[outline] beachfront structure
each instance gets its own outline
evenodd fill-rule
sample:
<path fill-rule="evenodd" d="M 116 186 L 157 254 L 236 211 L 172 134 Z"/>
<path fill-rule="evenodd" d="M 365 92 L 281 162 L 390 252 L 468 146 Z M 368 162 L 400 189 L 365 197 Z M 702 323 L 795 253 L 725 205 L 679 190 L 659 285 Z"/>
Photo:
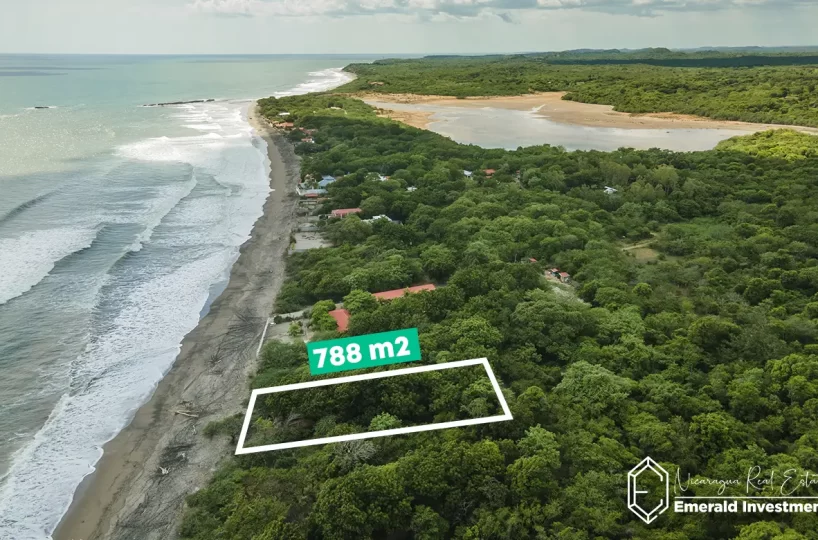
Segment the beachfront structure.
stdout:
<path fill-rule="evenodd" d="M 354 214 L 358 214 L 362 212 L 362 209 L 358 208 L 348 208 L 344 209 L 336 209 L 331 211 L 330 218 L 342 218 Z"/>
<path fill-rule="evenodd" d="M 277 115 L 281 117 L 286 117 L 290 116 L 290 113 L 288 112 L 281 112 Z"/>
<path fill-rule="evenodd" d="M 612 187 L 606 186 L 604 188 L 604 192 L 609 195 L 614 194 L 618 192 L 618 190 Z"/>
<path fill-rule="evenodd" d="M 302 197 L 315 198 L 327 193 L 327 189 L 304 189 L 303 187 L 299 186 L 297 190 L 298 195 Z"/>
<path fill-rule="evenodd" d="M 305 143 L 312 144 L 315 142 L 313 138 L 309 137 L 301 139 L 301 142 Z"/>

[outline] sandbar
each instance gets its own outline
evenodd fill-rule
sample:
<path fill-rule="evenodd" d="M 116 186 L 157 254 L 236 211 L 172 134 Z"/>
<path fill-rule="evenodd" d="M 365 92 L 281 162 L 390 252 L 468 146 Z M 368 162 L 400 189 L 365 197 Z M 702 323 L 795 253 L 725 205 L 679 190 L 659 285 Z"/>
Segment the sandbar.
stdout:
<path fill-rule="evenodd" d="M 449 96 L 402 94 L 362 93 L 355 96 L 374 104 L 382 115 L 421 129 L 427 129 L 432 120 L 433 112 L 420 110 L 407 111 L 389 109 L 387 104 L 420 105 L 430 105 L 447 107 L 488 108 L 528 111 L 557 123 L 581 126 L 629 129 L 726 129 L 753 132 L 776 128 L 789 128 L 818 135 L 818 129 L 796 126 L 715 120 L 703 117 L 673 113 L 653 113 L 637 114 L 614 111 L 613 106 L 592 104 L 563 100 L 564 92 L 546 92 L 516 96 L 454 98 Z"/>

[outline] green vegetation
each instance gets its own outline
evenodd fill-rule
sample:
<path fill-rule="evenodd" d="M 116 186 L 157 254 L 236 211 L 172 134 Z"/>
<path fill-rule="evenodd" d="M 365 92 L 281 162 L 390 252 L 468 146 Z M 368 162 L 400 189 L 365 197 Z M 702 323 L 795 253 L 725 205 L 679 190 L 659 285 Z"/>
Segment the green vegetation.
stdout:
<path fill-rule="evenodd" d="M 758 150 L 757 137 L 735 140 L 716 151 L 690 153 L 660 151 L 572 152 L 545 146 L 506 151 L 459 145 L 440 136 L 377 117 L 369 107 L 351 98 L 316 95 L 262 101 L 266 114 L 290 111 L 298 126 L 315 130 L 315 145 L 299 145 L 305 175 L 338 174 L 324 210 L 343 207 L 371 208 L 401 222 L 364 222 L 355 215 L 325 226 L 336 247 L 295 254 L 289 261 L 289 278 L 278 301 L 283 312 L 315 304 L 312 324 L 327 327 L 326 312 L 335 301 L 348 301 L 352 310 L 351 335 L 418 327 L 425 363 L 489 357 L 515 418 L 511 422 L 230 458 L 208 486 L 191 496 L 181 535 L 190 539 L 565 539 L 625 538 L 672 539 L 818 539 L 817 514 L 666 514 L 647 526 L 626 509 L 626 473 L 648 454 L 673 473 L 717 479 L 745 479 L 752 465 L 782 477 L 785 470 L 818 471 L 818 157 L 798 152 L 801 159 L 783 160 Z M 396 381 L 383 390 L 348 387 L 348 393 L 292 393 L 285 403 L 267 403 L 261 415 L 286 434 L 316 436 L 390 427 L 486 407 L 486 389 L 471 378 L 463 392 L 433 382 Z M 305 346 L 268 344 L 264 350 L 254 388 L 309 380 Z M 431 281 L 439 289 L 383 303 L 362 294 Z M 575 287 L 555 292 L 543 275 L 553 265 L 572 274 Z M 646 240 L 659 258 L 640 261 L 622 248 Z M 792 133 L 762 135 L 774 147 L 792 140 Z M 716 494 L 717 486 L 691 486 L 686 494 Z M 777 495 L 778 483 L 752 495 Z M 798 490 L 799 495 L 817 495 L 815 487 Z M 480 171 L 488 167 L 498 170 L 490 179 Z M 613 196 L 602 192 L 605 185 L 619 189 Z M 391 176 L 380 182 L 372 172 Z"/>
<path fill-rule="evenodd" d="M 348 92 L 367 91 L 386 93 L 412 93 L 463 97 L 509 95 L 553 91 L 567 91 L 566 99 L 589 103 L 610 104 L 618 111 L 635 113 L 670 112 L 699 115 L 715 119 L 811 126 L 818 126 L 818 55 L 792 55 L 750 56 L 716 53 L 683 54 L 660 50 L 639 53 L 577 54 L 563 53 L 468 58 L 458 57 L 436 57 L 408 60 L 388 60 L 367 64 L 354 64 L 346 68 L 359 77 L 339 90 Z"/>
<path fill-rule="evenodd" d="M 760 132 L 749 136 L 732 138 L 721 142 L 715 149 L 720 150 L 745 152 L 755 156 L 770 158 L 778 158 L 787 160 L 811 158 L 818 157 L 818 137 L 790 130 L 783 130 Z"/>

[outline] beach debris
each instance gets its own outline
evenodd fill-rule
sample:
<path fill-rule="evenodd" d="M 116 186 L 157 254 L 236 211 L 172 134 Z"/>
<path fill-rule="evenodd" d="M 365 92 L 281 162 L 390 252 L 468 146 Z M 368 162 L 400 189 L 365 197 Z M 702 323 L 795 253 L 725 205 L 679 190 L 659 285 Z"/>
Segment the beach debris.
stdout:
<path fill-rule="evenodd" d="M 199 418 L 199 415 L 184 411 L 174 411 L 175 414 L 177 414 L 192 418 Z"/>
<path fill-rule="evenodd" d="M 166 468 L 159 466 L 159 470 L 162 476 L 168 475 L 169 473 L 169 468 Z"/>

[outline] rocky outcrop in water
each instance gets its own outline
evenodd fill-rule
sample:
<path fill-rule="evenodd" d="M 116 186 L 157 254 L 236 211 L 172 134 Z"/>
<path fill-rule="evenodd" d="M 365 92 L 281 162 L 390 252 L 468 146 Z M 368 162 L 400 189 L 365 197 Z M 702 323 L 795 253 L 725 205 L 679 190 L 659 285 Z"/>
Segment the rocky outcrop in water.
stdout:
<path fill-rule="evenodd" d="M 167 102 L 164 103 L 148 104 L 143 105 L 143 107 L 158 107 L 179 105 L 201 103 L 213 102 L 216 100 L 211 98 L 212 99 L 206 99 L 185 101 Z"/>

